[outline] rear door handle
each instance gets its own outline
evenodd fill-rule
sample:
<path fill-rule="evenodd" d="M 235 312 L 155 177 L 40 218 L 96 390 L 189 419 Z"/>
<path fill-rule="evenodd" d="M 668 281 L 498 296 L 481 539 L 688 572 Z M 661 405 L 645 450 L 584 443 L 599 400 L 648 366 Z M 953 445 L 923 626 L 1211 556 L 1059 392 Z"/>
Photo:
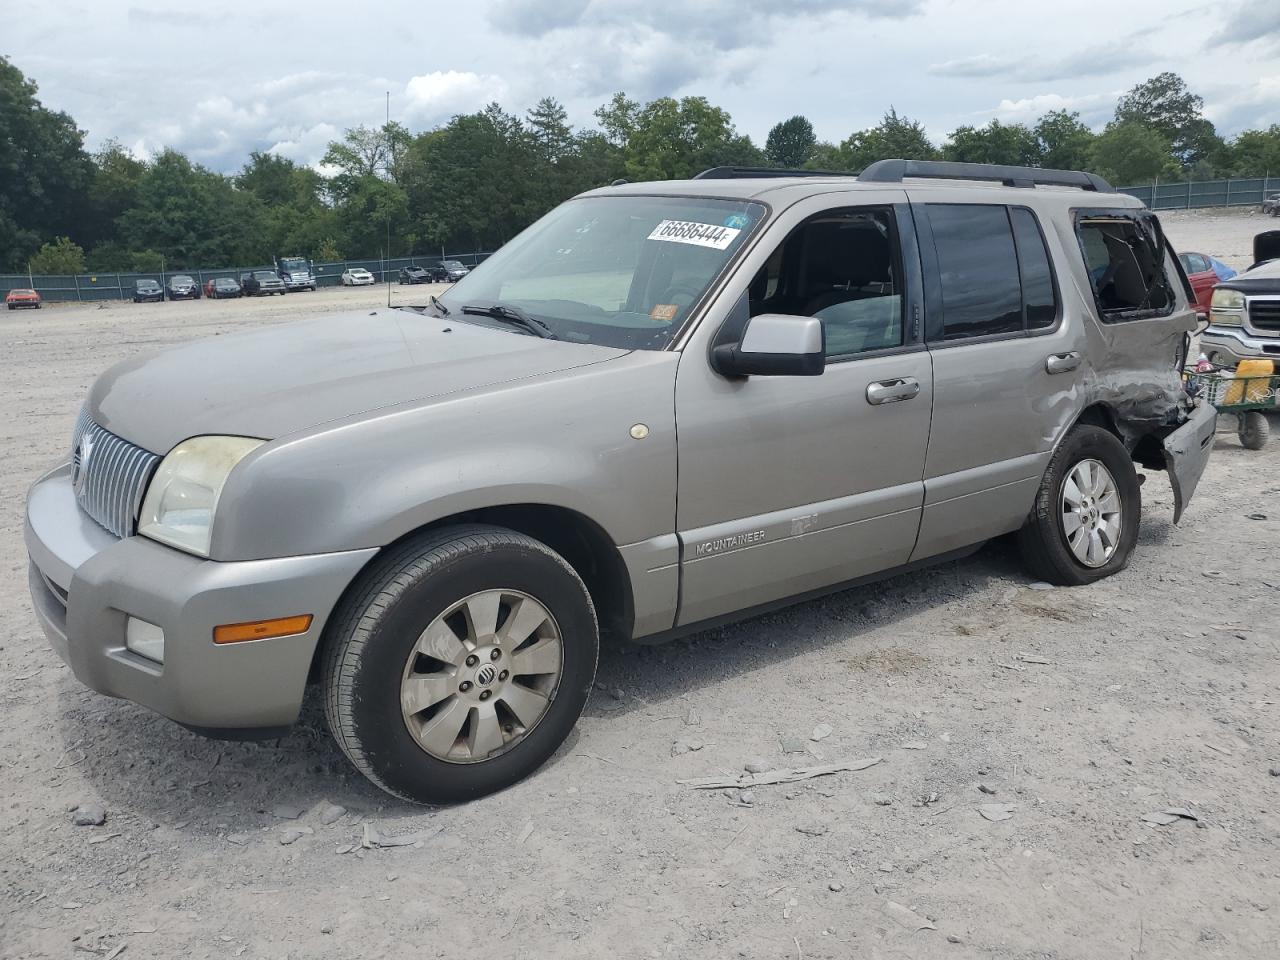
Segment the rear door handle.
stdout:
<path fill-rule="evenodd" d="M 869 404 L 877 405 L 908 400 L 917 396 L 920 392 L 919 382 L 913 378 L 899 378 L 871 383 L 866 389 L 866 399 Z"/>
<path fill-rule="evenodd" d="M 1055 374 L 1069 372 L 1076 369 L 1081 363 L 1080 353 L 1072 351 L 1067 353 L 1052 355 L 1046 358 L 1045 365 L 1046 371 L 1050 374 Z"/>

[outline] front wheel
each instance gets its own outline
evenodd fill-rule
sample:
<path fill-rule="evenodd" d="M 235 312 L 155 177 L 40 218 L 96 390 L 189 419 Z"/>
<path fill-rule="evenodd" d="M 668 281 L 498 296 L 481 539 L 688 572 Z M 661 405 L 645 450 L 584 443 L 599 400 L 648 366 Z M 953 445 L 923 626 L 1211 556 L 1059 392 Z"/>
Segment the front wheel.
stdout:
<path fill-rule="evenodd" d="M 500 790 L 531 774 L 556 751 L 581 715 L 594 678 L 599 646 L 596 613 L 582 579 L 562 557 L 535 539 L 499 527 L 469 525 L 441 529 L 408 542 L 376 563 L 344 600 L 327 630 L 323 680 L 328 724 L 340 748 L 364 775 L 384 790 L 402 798 L 427 803 L 456 803 Z"/>
<path fill-rule="evenodd" d="M 1066 436 L 1055 453 L 1043 477 L 1032 512 L 1017 536 L 1020 552 L 1033 574 L 1051 583 L 1062 585 L 1082 585 L 1109 576 L 1126 567 L 1137 540 L 1140 522 L 1141 496 L 1137 475 L 1127 449 L 1114 435 L 1096 426 L 1077 426 Z"/>

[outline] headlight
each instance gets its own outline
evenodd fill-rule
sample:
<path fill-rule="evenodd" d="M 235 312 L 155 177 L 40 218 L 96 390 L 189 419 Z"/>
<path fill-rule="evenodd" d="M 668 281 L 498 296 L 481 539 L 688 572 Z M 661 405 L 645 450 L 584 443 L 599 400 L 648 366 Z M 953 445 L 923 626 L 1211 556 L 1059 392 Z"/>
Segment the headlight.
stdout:
<path fill-rule="evenodd" d="M 1215 309 L 1238 310 L 1243 309 L 1245 300 L 1244 294 L 1237 290 L 1216 288 L 1212 293 L 1211 307 Z"/>
<path fill-rule="evenodd" d="M 143 501 L 138 527 L 138 533 L 205 558 L 209 554 L 213 522 L 218 500 L 229 474 L 241 460 L 266 441 L 243 437 L 203 436 L 187 440 L 175 446 L 162 461 L 150 483 Z"/>

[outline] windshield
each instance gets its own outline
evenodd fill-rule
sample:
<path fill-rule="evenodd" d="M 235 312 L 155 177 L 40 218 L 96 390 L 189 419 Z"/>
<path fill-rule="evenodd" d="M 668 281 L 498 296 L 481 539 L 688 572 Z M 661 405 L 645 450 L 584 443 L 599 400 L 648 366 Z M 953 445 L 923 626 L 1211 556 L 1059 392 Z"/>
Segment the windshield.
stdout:
<path fill-rule="evenodd" d="M 691 309 L 766 214 L 761 203 L 700 198 L 636 196 L 585 197 L 562 204 L 491 256 L 439 298 L 455 316 L 466 306 L 500 303 L 519 307 L 542 322 L 559 339 L 633 349 L 663 349 L 670 343 Z M 489 323 L 468 314 L 466 321 Z"/>
<path fill-rule="evenodd" d="M 264 280 L 277 279 L 275 274 L 269 271 L 258 271 L 253 274 L 255 279 Z"/>
<path fill-rule="evenodd" d="M 295 271 L 306 271 L 309 267 L 308 262 L 299 258 L 285 258 L 280 261 L 280 269 L 292 272 Z"/>
<path fill-rule="evenodd" d="M 465 269 L 464 265 L 459 261 L 453 260 L 443 261 L 443 266 L 453 270 L 461 269 Z"/>
<path fill-rule="evenodd" d="M 176 284 L 181 283 L 190 284 L 194 283 L 193 279 L 189 276 L 183 275 L 176 275 L 171 278 L 171 283 Z"/>

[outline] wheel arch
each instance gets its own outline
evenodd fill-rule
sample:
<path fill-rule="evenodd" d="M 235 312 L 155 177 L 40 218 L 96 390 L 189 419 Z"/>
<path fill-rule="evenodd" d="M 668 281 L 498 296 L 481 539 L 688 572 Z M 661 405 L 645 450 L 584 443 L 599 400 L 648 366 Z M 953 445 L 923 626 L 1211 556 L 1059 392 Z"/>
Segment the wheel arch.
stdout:
<path fill-rule="evenodd" d="M 379 559 L 409 540 L 428 532 L 455 525 L 480 523 L 506 528 L 533 538 L 560 554 L 581 577 L 595 606 L 603 641 L 630 638 L 634 621 L 634 604 L 631 580 L 621 553 L 602 527 L 586 515 L 565 507 L 541 503 L 518 503 L 481 507 L 437 518 L 410 531 L 378 550 L 342 593 L 334 608 L 338 609 L 352 593 L 362 587 L 365 574 Z M 320 663 L 329 639 L 327 623 L 325 631 L 313 654 L 308 680 L 318 679 Z"/>
<path fill-rule="evenodd" d="M 1092 425 L 1106 430 L 1118 439 L 1130 453 L 1131 458 L 1145 469 L 1163 471 L 1166 466 L 1163 449 L 1161 444 L 1164 434 L 1153 425 L 1143 421 L 1122 421 L 1113 408 L 1105 402 L 1098 401 L 1085 407 L 1076 418 L 1062 433 L 1055 445 L 1055 450 L 1077 425 Z"/>

